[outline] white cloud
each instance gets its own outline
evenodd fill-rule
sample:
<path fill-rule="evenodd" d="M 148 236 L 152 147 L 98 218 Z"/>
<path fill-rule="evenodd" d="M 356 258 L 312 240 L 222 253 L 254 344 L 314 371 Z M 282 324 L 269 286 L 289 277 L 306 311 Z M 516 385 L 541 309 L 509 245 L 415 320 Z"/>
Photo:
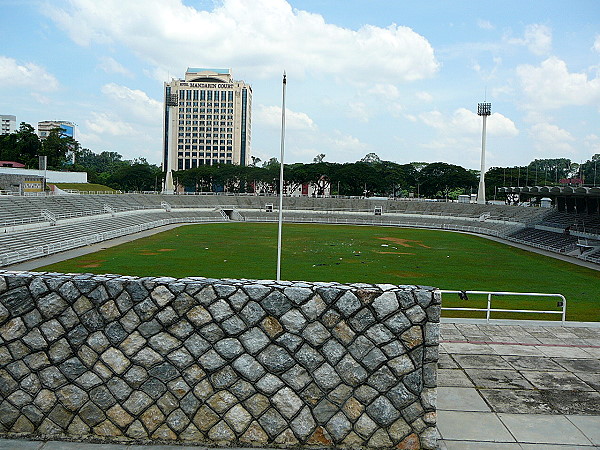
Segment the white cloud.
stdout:
<path fill-rule="evenodd" d="M 589 80 L 586 73 L 570 73 L 565 62 L 553 56 L 542 62 L 540 66 L 522 65 L 517 67 L 517 74 L 520 79 L 523 91 L 532 103 L 530 108 L 552 109 L 570 105 L 581 105 L 596 103 L 600 100 L 600 76 Z"/>
<path fill-rule="evenodd" d="M 477 24 L 478 27 L 482 29 L 488 30 L 492 30 L 495 29 L 494 25 L 489 21 L 488 20 L 478 19 Z"/>
<path fill-rule="evenodd" d="M 55 91 L 59 85 L 57 79 L 43 68 L 33 63 L 26 63 L 22 65 L 18 63 L 15 59 L 2 56 L 0 56 L 0 85 L 9 86 L 17 86 L 26 87 L 36 91 L 40 91 L 44 92 Z"/>
<path fill-rule="evenodd" d="M 91 112 L 91 118 L 85 121 L 85 126 L 93 132 L 101 135 L 106 134 L 113 136 L 128 136 L 134 133 L 134 127 L 128 123 L 121 120 L 119 117 L 105 113 Z"/>
<path fill-rule="evenodd" d="M 102 92 L 108 97 L 119 105 L 120 109 L 127 111 L 131 115 L 137 118 L 152 124 L 160 123 L 162 112 L 162 103 L 149 97 L 146 93 L 140 90 L 134 90 L 127 87 L 113 83 L 109 83 L 102 87 Z"/>
<path fill-rule="evenodd" d="M 321 76 L 334 74 L 346 80 L 361 82 L 367 77 L 371 81 L 395 79 L 401 82 L 422 79 L 432 76 L 439 66 L 429 41 L 410 28 L 393 24 L 386 28 L 369 25 L 354 30 L 327 23 L 323 16 L 294 8 L 284 0 L 219 0 L 212 11 L 202 11 L 183 4 L 181 0 L 146 0 L 141 8 L 140 3 L 115 0 L 68 0 L 66 8 L 50 7 L 45 12 L 70 35 L 71 39 L 80 45 L 95 43 L 118 42 L 162 70 L 181 72 L 182 61 L 201 61 L 205 66 L 230 67 L 235 60 L 236 72 L 251 72 L 256 76 L 269 76 L 286 68 L 290 76 L 309 74 Z"/>
<path fill-rule="evenodd" d="M 359 139 L 353 136 L 349 135 L 341 135 L 341 134 L 337 136 L 329 139 L 329 142 L 337 148 L 341 150 L 361 150 L 367 148 L 367 145 L 359 140 Z"/>
<path fill-rule="evenodd" d="M 253 121 L 272 128 L 281 128 L 282 117 L 282 108 L 278 106 L 272 106 L 258 105 L 253 113 Z M 286 115 L 285 120 L 286 126 L 286 130 L 314 130 L 317 128 L 314 122 L 306 113 L 300 112 L 296 112 L 286 108 Z"/>
<path fill-rule="evenodd" d="M 433 97 L 430 93 L 423 91 L 419 91 L 421 92 L 417 92 L 415 95 L 417 99 L 423 102 L 430 103 L 432 100 L 433 102 Z"/>
<path fill-rule="evenodd" d="M 591 134 L 584 137 L 584 145 L 586 146 L 588 153 L 592 156 L 596 154 L 600 154 L 600 136 L 599 136 L 595 134 Z"/>
<path fill-rule="evenodd" d="M 593 48 L 595 51 L 600 53 L 600 35 L 597 35 L 595 39 L 595 41 L 593 45 Z"/>
<path fill-rule="evenodd" d="M 400 94 L 398 89 L 396 86 L 389 84 L 377 83 L 368 89 L 367 92 L 370 94 L 383 98 L 387 100 L 394 99 L 398 98 Z"/>
<path fill-rule="evenodd" d="M 114 59 L 111 57 L 102 57 L 98 66 L 102 70 L 107 73 L 114 73 L 124 75 L 131 78 L 133 76 L 132 72 L 127 69 Z"/>
<path fill-rule="evenodd" d="M 350 102 L 347 106 L 346 113 L 348 117 L 356 119 L 364 123 L 368 122 L 370 118 L 371 114 L 366 104 L 362 102 Z"/>
<path fill-rule="evenodd" d="M 31 97 L 32 97 L 39 103 L 43 105 L 47 105 L 51 103 L 52 102 L 50 98 L 37 92 L 31 92 Z"/>
<path fill-rule="evenodd" d="M 450 116 L 444 116 L 440 111 L 433 111 L 421 114 L 419 117 L 423 123 L 440 131 L 445 134 L 455 136 L 464 136 L 481 134 L 482 130 L 482 118 L 478 116 L 475 112 L 463 108 L 459 108 Z M 499 113 L 494 113 L 487 119 L 486 128 L 488 134 L 494 136 L 510 137 L 518 135 L 519 132 L 512 120 Z"/>
<path fill-rule="evenodd" d="M 573 155 L 576 152 L 571 144 L 575 139 L 569 132 L 555 125 L 547 123 L 537 123 L 532 126 L 529 133 L 533 140 L 534 147 L 539 153 L 543 153 L 547 157 L 558 157 L 567 154 Z"/>
<path fill-rule="evenodd" d="M 538 24 L 533 24 L 526 26 L 523 38 L 516 38 L 508 39 L 509 43 L 517 45 L 524 45 L 533 53 L 537 55 L 546 55 L 550 53 L 552 46 L 552 33 L 550 28 L 544 25 Z"/>

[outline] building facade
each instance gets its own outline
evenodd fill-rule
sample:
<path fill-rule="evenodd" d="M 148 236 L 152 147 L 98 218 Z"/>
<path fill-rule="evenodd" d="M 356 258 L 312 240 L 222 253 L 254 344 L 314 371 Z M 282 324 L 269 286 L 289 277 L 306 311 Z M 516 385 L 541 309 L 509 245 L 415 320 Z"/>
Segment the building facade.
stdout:
<path fill-rule="evenodd" d="M 71 122 L 67 121 L 42 121 L 38 123 L 38 135 L 41 140 L 46 139 L 52 130 L 56 128 L 61 128 L 63 136 L 67 136 L 75 139 L 75 124 Z"/>
<path fill-rule="evenodd" d="M 12 133 L 16 131 L 16 115 L 0 115 L 0 135 Z"/>
<path fill-rule="evenodd" d="M 163 131 L 163 170 L 184 170 L 204 165 L 231 164 L 247 165 L 250 159 L 252 87 L 243 81 L 234 81 L 230 69 L 188 68 L 184 79 L 175 79 L 164 83 L 165 97 Z"/>

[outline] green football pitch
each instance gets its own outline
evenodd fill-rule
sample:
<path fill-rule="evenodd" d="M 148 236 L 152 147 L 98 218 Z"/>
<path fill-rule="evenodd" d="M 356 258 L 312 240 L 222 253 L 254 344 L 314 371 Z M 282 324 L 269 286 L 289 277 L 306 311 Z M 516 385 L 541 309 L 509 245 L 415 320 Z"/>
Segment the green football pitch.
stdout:
<path fill-rule="evenodd" d="M 441 289 L 556 293 L 563 294 L 567 300 L 567 320 L 600 321 L 600 272 L 520 249 L 473 235 L 440 231 L 384 227 L 307 224 L 284 224 L 281 275 L 283 280 L 334 281 L 348 283 L 381 283 L 435 286 Z M 272 279 L 276 276 L 277 224 L 229 223 L 219 224 L 187 225 L 97 252 L 37 269 L 46 271 L 147 276 Z M 516 309 L 558 310 L 555 298 L 494 297 L 493 307 Z M 460 301 L 457 295 L 444 294 L 443 306 L 480 307 L 485 306 L 485 297 L 474 297 Z M 491 318 L 500 317 L 558 320 L 560 315 L 496 314 Z M 467 313 L 474 317 L 481 317 L 481 313 Z"/>

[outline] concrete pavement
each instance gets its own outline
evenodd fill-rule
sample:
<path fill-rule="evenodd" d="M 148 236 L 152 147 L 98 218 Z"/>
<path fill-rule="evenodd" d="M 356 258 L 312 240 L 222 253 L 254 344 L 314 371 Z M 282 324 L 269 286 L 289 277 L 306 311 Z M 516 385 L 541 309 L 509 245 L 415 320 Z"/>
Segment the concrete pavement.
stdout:
<path fill-rule="evenodd" d="M 441 437 L 439 449 L 566 449 L 600 448 L 600 324 L 571 324 L 557 327 L 557 323 L 506 321 L 491 325 L 482 321 L 454 319 L 454 323 L 443 322 L 438 375 L 438 431 Z"/>

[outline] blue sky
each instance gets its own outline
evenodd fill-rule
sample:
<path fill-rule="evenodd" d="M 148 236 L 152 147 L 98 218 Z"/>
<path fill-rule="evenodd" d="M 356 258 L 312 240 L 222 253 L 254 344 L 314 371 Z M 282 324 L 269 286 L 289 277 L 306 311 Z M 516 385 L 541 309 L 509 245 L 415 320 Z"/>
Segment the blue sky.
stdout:
<path fill-rule="evenodd" d="M 161 151 L 163 81 L 183 77 L 187 67 L 231 68 L 235 77 L 253 85 L 252 154 L 264 160 L 279 156 L 282 72 L 288 74 L 287 99 L 286 162 L 309 162 L 321 152 L 329 162 L 356 161 L 372 151 L 384 159 L 401 163 L 442 161 L 478 169 L 481 141 L 481 119 L 475 114 L 478 101 L 491 101 L 493 114 L 488 120 L 487 166 L 514 166 L 537 158 L 566 157 L 578 163 L 600 152 L 600 6 L 596 0 L 497 1 L 305 0 L 78 0 L 50 1 L 0 0 L 0 114 L 16 114 L 17 121 L 68 120 L 77 123 L 77 140 L 92 151 L 117 151 L 127 159 L 142 157 L 158 165 Z"/>

